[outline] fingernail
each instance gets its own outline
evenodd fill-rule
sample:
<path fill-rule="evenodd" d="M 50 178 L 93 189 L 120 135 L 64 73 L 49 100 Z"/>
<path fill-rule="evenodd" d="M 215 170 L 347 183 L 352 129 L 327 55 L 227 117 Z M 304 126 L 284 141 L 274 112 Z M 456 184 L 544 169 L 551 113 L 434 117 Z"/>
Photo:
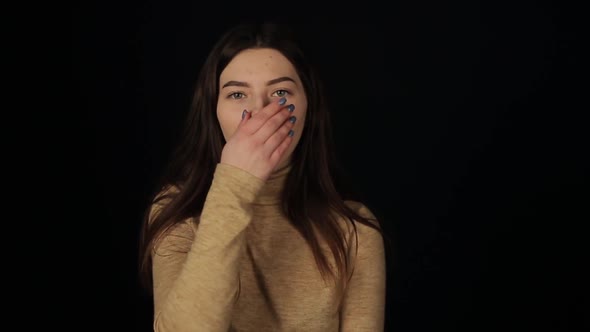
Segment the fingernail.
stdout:
<path fill-rule="evenodd" d="M 286 103 L 286 99 L 287 98 L 283 97 L 279 100 L 279 105 L 284 105 Z"/>
<path fill-rule="evenodd" d="M 246 118 L 245 117 L 245 115 L 247 111 L 245 110 L 243 110 L 242 115 L 242 119 Z"/>
<path fill-rule="evenodd" d="M 295 108 L 295 105 L 291 104 L 287 106 L 287 109 L 290 111 L 288 112 L 293 112 Z"/>
<path fill-rule="evenodd" d="M 290 130 L 288 134 L 288 135 L 292 137 L 294 135 L 294 131 L 292 130 Z"/>
<path fill-rule="evenodd" d="M 289 119 L 290 122 L 294 124 L 296 121 L 296 117 L 295 116 L 291 116 Z"/>

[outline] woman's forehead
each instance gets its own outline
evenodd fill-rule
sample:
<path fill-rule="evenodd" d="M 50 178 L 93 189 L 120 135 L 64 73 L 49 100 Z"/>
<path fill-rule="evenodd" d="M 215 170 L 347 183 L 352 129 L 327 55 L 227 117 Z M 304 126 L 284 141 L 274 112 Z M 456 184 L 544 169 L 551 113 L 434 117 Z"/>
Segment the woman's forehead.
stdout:
<path fill-rule="evenodd" d="M 220 84 L 226 84 L 223 82 L 234 80 L 248 82 L 251 84 L 264 84 L 272 80 L 282 77 L 291 77 L 297 84 L 299 79 L 296 71 L 292 63 L 280 52 L 273 49 L 264 48 L 262 49 L 249 49 L 239 53 L 229 62 L 220 75 Z"/>

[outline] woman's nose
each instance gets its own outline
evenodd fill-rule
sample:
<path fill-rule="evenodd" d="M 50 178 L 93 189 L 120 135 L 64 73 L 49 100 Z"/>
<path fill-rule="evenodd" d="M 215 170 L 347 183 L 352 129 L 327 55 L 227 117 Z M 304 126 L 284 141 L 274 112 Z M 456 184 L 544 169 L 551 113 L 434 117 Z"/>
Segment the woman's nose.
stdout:
<path fill-rule="evenodd" d="M 251 110 L 253 115 L 255 114 L 261 110 L 271 102 L 270 98 L 269 98 L 265 96 L 261 96 L 254 98 L 254 99 L 251 105 Z"/>

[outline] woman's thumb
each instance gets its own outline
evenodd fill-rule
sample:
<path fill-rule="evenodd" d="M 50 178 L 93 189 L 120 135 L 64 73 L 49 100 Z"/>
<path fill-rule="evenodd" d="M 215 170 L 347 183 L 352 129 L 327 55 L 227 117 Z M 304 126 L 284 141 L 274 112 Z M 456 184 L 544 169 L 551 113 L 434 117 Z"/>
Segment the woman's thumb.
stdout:
<path fill-rule="evenodd" d="M 245 119 L 247 119 L 251 117 L 251 112 L 246 111 L 248 110 L 243 110 L 242 115 L 242 120 L 241 118 L 242 123 Z"/>

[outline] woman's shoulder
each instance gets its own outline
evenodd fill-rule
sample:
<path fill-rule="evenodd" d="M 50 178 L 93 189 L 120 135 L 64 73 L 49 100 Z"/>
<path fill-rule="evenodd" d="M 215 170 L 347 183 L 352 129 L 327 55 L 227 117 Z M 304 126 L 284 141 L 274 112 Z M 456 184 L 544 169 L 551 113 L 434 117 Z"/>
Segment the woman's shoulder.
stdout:
<path fill-rule="evenodd" d="M 163 186 L 158 190 L 156 192 L 151 202 L 152 205 L 165 205 L 171 201 L 175 197 L 180 193 L 181 189 L 179 185 L 172 184 L 168 184 Z"/>
<path fill-rule="evenodd" d="M 379 252 L 382 248 L 382 241 L 383 237 L 381 223 L 376 217 L 372 210 L 364 202 L 350 200 L 346 200 L 345 203 L 353 212 L 364 219 L 363 221 L 354 220 L 354 227 L 348 223 L 352 229 L 352 237 L 349 239 L 357 239 L 351 242 L 352 245 L 357 245 L 365 251 L 374 252 Z"/>
<path fill-rule="evenodd" d="M 360 216 L 367 219 L 377 222 L 376 218 L 374 214 L 368 206 L 364 203 L 360 201 L 350 200 L 345 200 L 344 203 L 347 207 Z"/>
<path fill-rule="evenodd" d="M 380 224 L 374 214 L 368 206 L 361 201 L 351 200 L 344 200 L 343 202 L 350 212 L 345 215 L 342 215 L 340 219 L 341 223 L 340 224 L 346 234 L 353 237 L 360 232 L 363 233 L 369 232 L 376 227 L 380 227 Z M 371 226 L 367 225 L 371 223 Z"/>
<path fill-rule="evenodd" d="M 151 225 L 155 219 L 164 209 L 181 191 L 181 187 L 177 185 L 165 185 L 155 194 L 150 207 L 150 215 L 148 220 Z M 195 223 L 194 222 L 194 218 L 188 218 L 176 223 L 166 231 L 167 234 L 177 238 L 183 238 L 191 241 L 193 237 Z"/>
<path fill-rule="evenodd" d="M 170 185 L 170 184 L 162 187 L 158 190 L 154 194 L 149 202 L 149 212 L 150 216 L 149 221 L 152 222 L 153 220 L 161 211 L 167 205 L 179 194 L 181 189 L 178 185 Z"/>

